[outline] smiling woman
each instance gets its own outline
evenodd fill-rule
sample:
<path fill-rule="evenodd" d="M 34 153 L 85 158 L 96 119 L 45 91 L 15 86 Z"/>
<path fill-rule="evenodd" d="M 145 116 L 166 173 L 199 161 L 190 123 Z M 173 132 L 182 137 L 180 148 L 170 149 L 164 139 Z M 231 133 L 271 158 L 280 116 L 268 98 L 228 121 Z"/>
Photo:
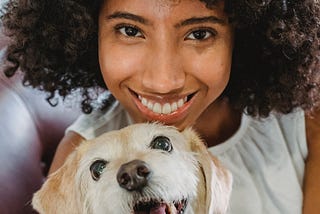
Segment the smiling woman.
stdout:
<path fill-rule="evenodd" d="M 147 4 L 143 1 L 110 1 L 105 2 L 101 9 L 99 21 L 99 59 L 101 71 L 108 88 L 116 98 L 127 110 L 135 122 L 158 121 L 174 125 L 182 129 L 194 122 L 208 105 L 220 95 L 226 86 L 229 78 L 232 52 L 232 27 L 228 22 L 227 16 L 221 10 L 212 10 L 207 8 L 200 1 L 185 1 L 173 6 L 157 1 L 152 1 Z M 123 12 L 123 8 L 129 8 Z M 198 8 L 195 12 L 194 8 Z"/>
<path fill-rule="evenodd" d="M 232 103 L 241 109 L 247 108 L 249 114 L 266 116 L 273 109 L 286 113 L 298 106 L 309 109 L 318 102 L 316 76 L 318 72 L 313 72 L 314 68 L 310 70 L 309 66 L 315 67 L 314 61 L 317 50 L 313 37 L 317 34 L 318 22 L 316 1 L 298 3 L 283 1 L 240 0 L 238 1 L 226 1 L 224 9 L 229 18 L 224 21 L 232 22 L 236 36 L 234 41 L 231 78 L 224 93 Z M 97 54 L 98 23 L 97 21 L 103 0 L 92 1 L 86 0 L 77 1 L 71 0 L 60 1 L 54 0 L 52 1 L 35 1 L 31 4 L 21 1 L 22 7 L 15 7 L 17 1 L 10 1 L 3 11 L 2 21 L 7 33 L 11 35 L 13 41 L 8 50 L 8 60 L 13 63 L 7 68 L 6 74 L 11 77 L 19 66 L 28 74 L 24 79 L 27 84 L 51 93 L 48 101 L 53 100 L 56 95 L 65 97 L 69 95 L 77 88 L 81 88 L 83 93 L 83 111 L 89 113 L 94 109 L 93 101 L 97 98 L 96 94 L 89 92 L 91 87 L 107 88 L 101 75 Z M 201 0 L 208 8 L 214 8 L 223 1 L 219 0 Z M 181 1 L 158 1 L 159 6 L 172 4 L 176 6 Z M 196 35 L 204 36 L 203 31 L 197 31 L 190 35 L 192 39 Z M 101 109 L 111 104 L 112 99 L 101 103 Z M 121 29 L 134 33 L 138 29 L 125 27 Z M 298 68 L 299 72 L 289 72 Z M 147 10 L 144 4 L 142 9 Z M 255 71 L 259 68 L 259 72 Z"/>
<path fill-rule="evenodd" d="M 11 38 L 6 54 L 9 63 L 5 72 L 8 77 L 14 75 L 19 67 L 24 74 L 24 83 L 50 93 L 47 101 L 52 102 L 56 96 L 67 97 L 77 90 L 82 93 L 82 110 L 86 113 L 67 129 L 65 137 L 60 144 L 51 168 L 51 173 L 61 166 L 70 152 L 85 139 L 92 139 L 107 131 L 118 129 L 133 123 L 156 121 L 175 126 L 181 130 L 192 125 L 207 143 L 209 150 L 219 158 L 232 172 L 236 180 L 231 198 L 230 213 L 297 213 L 314 211 L 320 212 L 313 200 L 319 198 L 320 191 L 309 191 L 320 188 L 315 179 L 320 176 L 320 171 L 317 167 L 320 163 L 318 144 L 320 125 L 312 118 L 318 118 L 319 112 L 315 111 L 320 103 L 320 50 L 320 2 L 315 0 L 288 1 L 284 0 L 185 0 L 181 1 L 161 0 L 32 0 L 9 0 L 1 19 L 6 32 Z"/>

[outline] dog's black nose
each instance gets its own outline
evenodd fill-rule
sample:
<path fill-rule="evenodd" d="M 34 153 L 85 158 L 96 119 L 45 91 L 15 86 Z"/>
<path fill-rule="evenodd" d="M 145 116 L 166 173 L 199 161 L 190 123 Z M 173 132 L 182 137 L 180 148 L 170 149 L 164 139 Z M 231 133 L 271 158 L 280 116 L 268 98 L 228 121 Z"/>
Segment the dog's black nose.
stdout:
<path fill-rule="evenodd" d="M 117 174 L 117 180 L 119 184 L 121 187 L 126 189 L 129 191 L 141 190 L 144 186 L 145 187 L 148 181 L 151 176 L 151 171 L 149 166 L 144 161 L 138 160 L 134 160 L 132 161 L 122 165 L 119 170 Z"/>

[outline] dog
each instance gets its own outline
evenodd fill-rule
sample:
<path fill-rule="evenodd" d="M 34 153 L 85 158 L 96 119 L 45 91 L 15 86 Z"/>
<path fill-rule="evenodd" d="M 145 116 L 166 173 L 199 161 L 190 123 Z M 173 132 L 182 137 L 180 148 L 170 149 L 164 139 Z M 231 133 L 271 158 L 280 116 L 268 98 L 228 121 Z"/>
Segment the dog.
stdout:
<path fill-rule="evenodd" d="M 80 144 L 75 151 L 70 154 L 62 167 L 50 175 L 39 191 L 34 194 L 32 201 L 33 208 L 42 214 L 150 214 L 219 214 L 226 213 L 232 185 L 232 177 L 229 171 L 222 167 L 220 163 L 208 152 L 205 144 L 192 129 L 188 128 L 181 132 L 174 127 L 162 125 L 157 123 L 143 123 L 129 126 L 119 130 L 106 133 L 92 140 L 86 141 Z"/>

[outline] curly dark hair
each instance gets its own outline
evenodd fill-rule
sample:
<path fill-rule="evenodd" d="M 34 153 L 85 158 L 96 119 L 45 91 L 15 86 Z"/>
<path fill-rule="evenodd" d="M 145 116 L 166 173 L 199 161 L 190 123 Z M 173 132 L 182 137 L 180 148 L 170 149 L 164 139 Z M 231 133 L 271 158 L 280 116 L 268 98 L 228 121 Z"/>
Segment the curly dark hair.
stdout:
<path fill-rule="evenodd" d="M 227 96 L 232 104 L 240 110 L 246 109 L 249 115 L 266 116 L 273 110 L 283 113 L 290 113 L 296 106 L 308 111 L 320 102 L 320 4 L 318 0 L 225 0 L 225 11 L 229 14 L 229 18 L 235 27 L 235 40 L 231 76 L 229 83 L 222 96 Z M 52 101 L 55 96 L 67 97 L 75 90 L 80 89 L 83 97 L 82 108 L 84 112 L 90 113 L 96 96 L 91 95 L 90 89 L 95 88 L 107 89 L 102 77 L 98 63 L 97 38 L 97 20 L 102 0 L 11 0 L 5 5 L 1 16 L 2 24 L 6 34 L 11 38 L 6 54 L 8 64 L 5 70 L 7 76 L 12 76 L 20 69 L 24 74 L 23 83 L 50 93 L 47 99 L 53 105 Z M 200 0 L 209 8 L 215 7 L 218 0 Z M 104 107 L 114 100 L 110 99 L 104 103 Z"/>

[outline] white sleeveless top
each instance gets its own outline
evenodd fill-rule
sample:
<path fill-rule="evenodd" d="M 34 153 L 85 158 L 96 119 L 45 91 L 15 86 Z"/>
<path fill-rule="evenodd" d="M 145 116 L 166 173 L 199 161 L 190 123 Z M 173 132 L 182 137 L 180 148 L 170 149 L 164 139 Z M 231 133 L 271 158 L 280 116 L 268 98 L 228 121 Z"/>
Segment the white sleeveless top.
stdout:
<path fill-rule="evenodd" d="M 226 167 L 232 172 L 234 180 L 229 212 L 231 214 L 302 214 L 303 191 L 302 190 L 305 162 L 308 153 L 306 139 L 304 113 L 301 109 L 286 115 L 272 113 L 268 118 L 262 119 L 253 118 L 245 114 L 242 115 L 241 125 L 236 133 L 224 143 L 209 148 L 209 151 L 217 157 L 222 163 Z M 96 112 L 89 115 L 81 115 L 66 131 L 72 130 L 78 133 L 86 139 L 91 139 L 105 132 L 122 128 L 132 123 L 129 115 L 117 101 L 111 106 L 107 112 Z"/>

